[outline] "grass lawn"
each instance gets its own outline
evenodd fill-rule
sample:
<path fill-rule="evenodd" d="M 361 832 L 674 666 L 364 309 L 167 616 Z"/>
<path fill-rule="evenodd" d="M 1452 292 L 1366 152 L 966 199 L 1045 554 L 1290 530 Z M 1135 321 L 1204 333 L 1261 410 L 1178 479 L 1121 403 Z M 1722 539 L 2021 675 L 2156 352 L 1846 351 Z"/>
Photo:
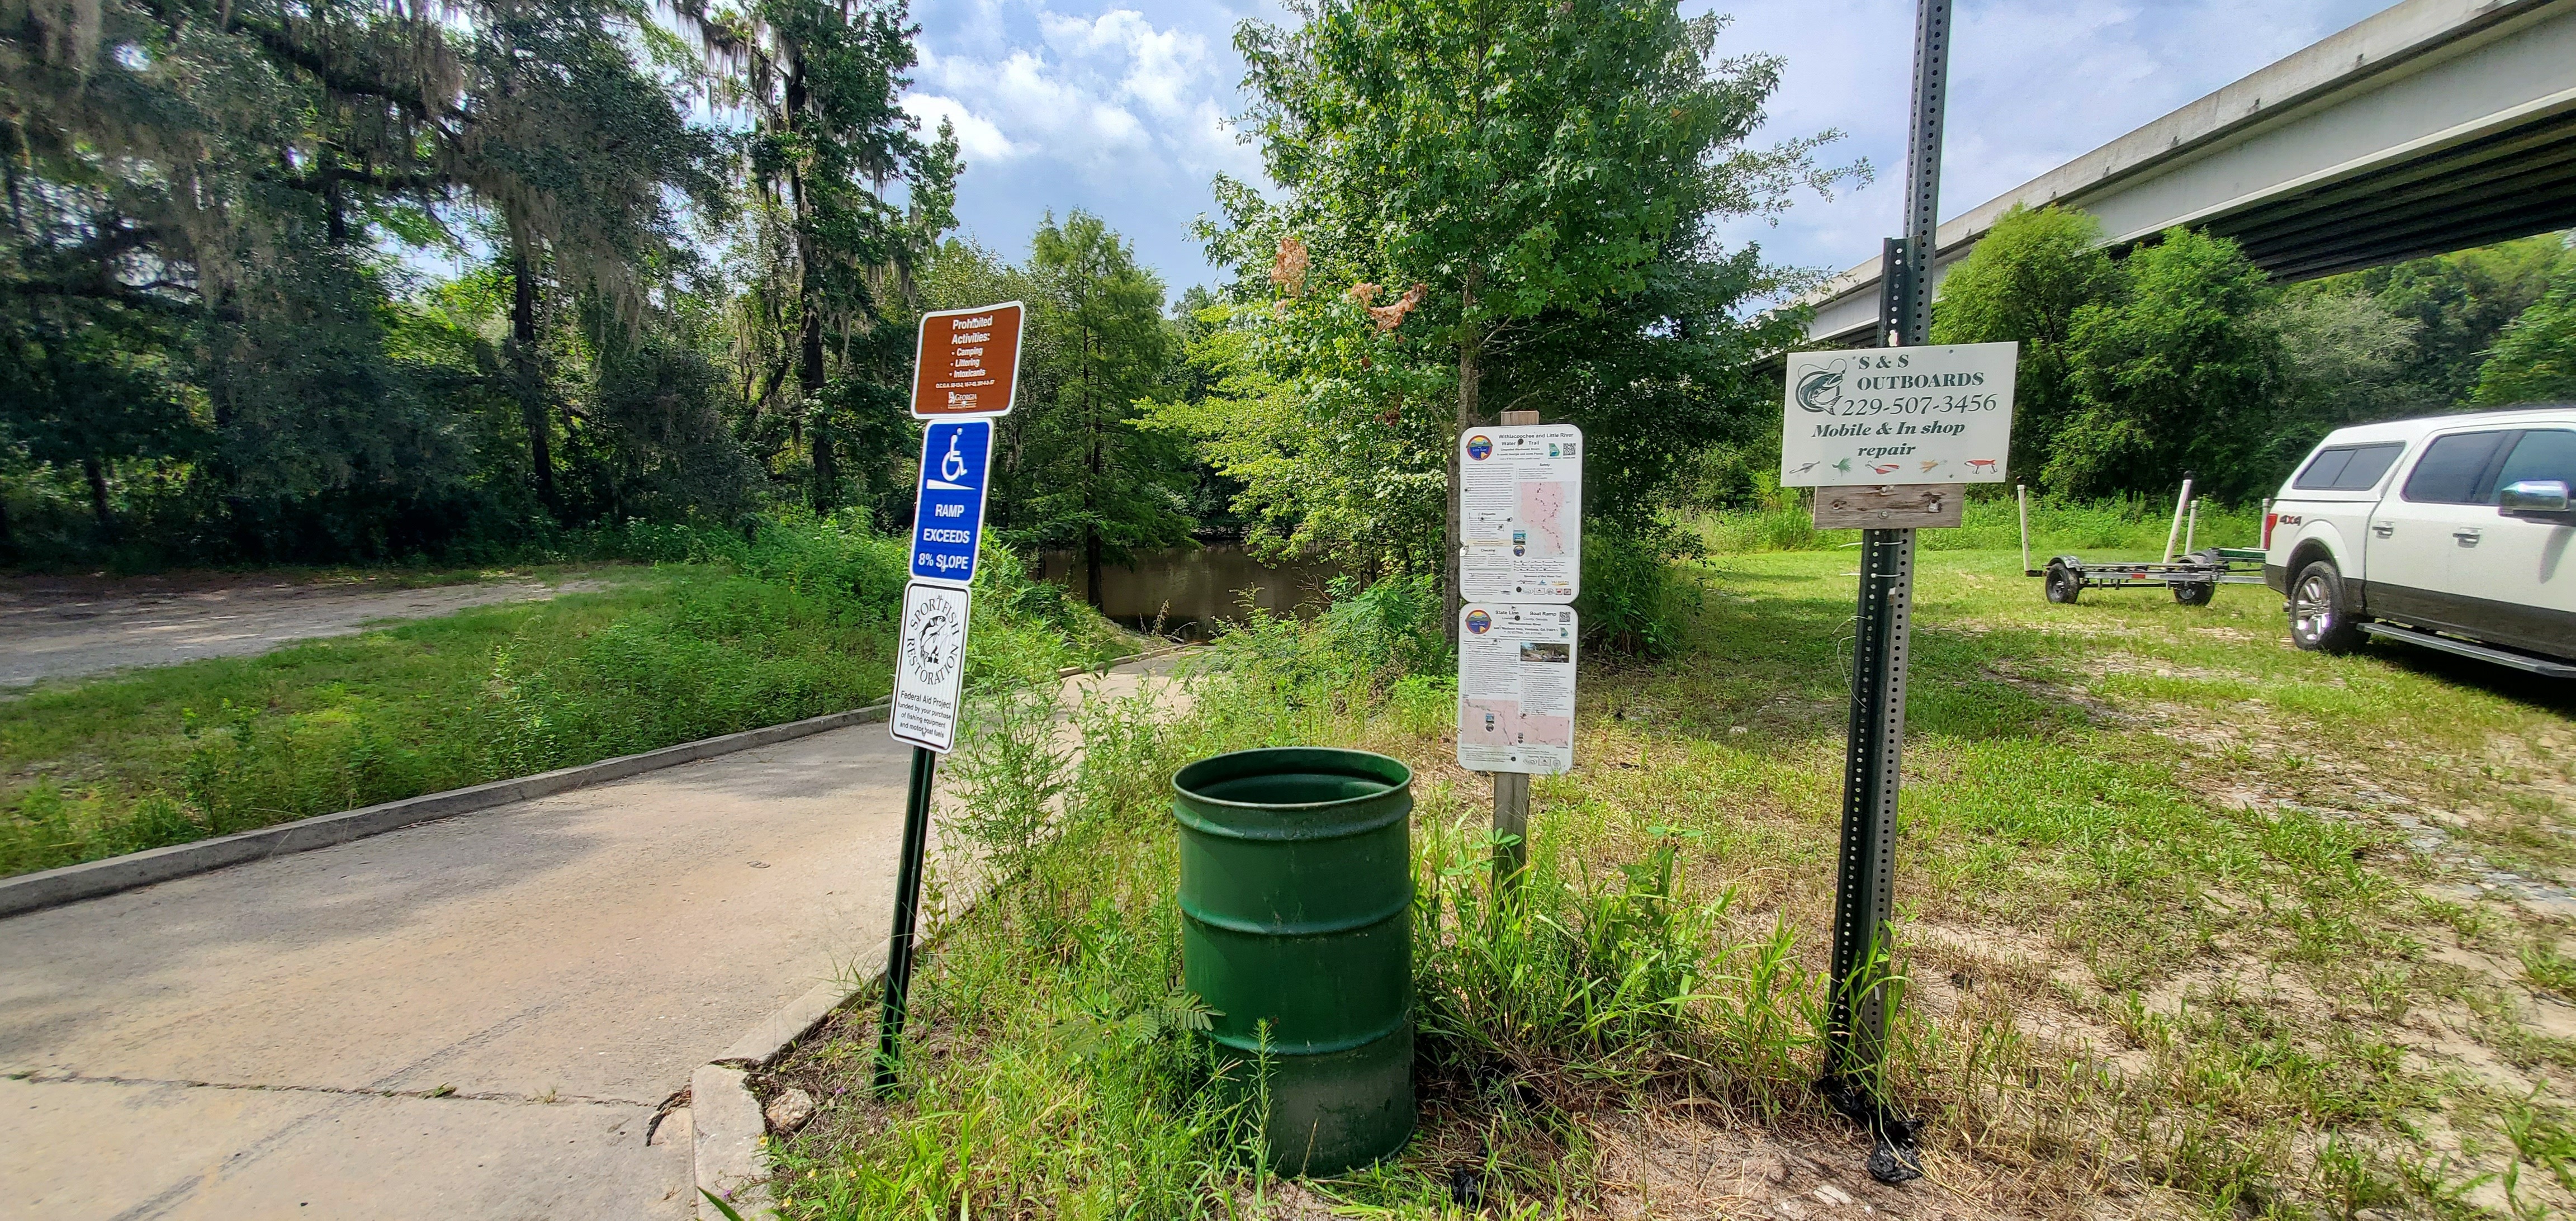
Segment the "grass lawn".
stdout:
<path fill-rule="evenodd" d="M 757 546 L 726 535 L 695 561 L 593 570 L 609 588 L 544 601 L 494 605 L 350 636 L 301 643 L 257 657 L 205 660 L 72 684 L 50 684 L 0 704 L 0 876 L 565 766 L 864 705 L 886 696 L 901 571 L 901 542 L 793 524 L 765 530 Z M 978 671 L 1036 673 L 1134 651 L 1125 635 L 1001 562 L 977 605 Z"/>
<path fill-rule="evenodd" d="M 789 1217 L 1452 1216 L 1469 1200 L 1492 1216 L 1924 1216 L 2560 1216 L 2576 1209 L 2576 901 L 2575 688 L 2395 644 L 2336 659 L 2289 648 L 2276 594 L 2226 586 L 2211 607 L 2179 607 L 2161 592 L 2090 593 L 2076 607 L 2049 606 L 2012 551 L 1921 552 L 1904 787 L 1897 960 L 1907 984 L 1887 1088 L 1924 1128 L 1925 1181 L 1891 1190 L 1859 1172 L 1867 1143 L 1812 1095 L 1831 906 L 1855 564 L 1851 550 L 1719 555 L 1690 568 L 1688 645 L 1660 663 L 1587 657 L 1575 772 L 1536 783 L 1528 911 L 1499 917 L 1478 868 L 1489 788 L 1451 763 L 1444 681 L 1321 675 L 1334 628 L 1269 627 L 1237 639 L 1235 669 L 1202 679 L 1196 711 L 1174 724 L 1095 709 L 1059 841 L 943 936 L 916 987 L 917 1044 L 895 1103 L 864 1100 L 870 1014 L 858 1011 L 775 1074 L 828 1100 L 816 1121 L 780 1149 Z M 1213 1104 L 1180 989 L 1166 777 L 1174 765 L 1217 749 L 1298 741 L 1364 746 L 1403 757 L 1418 771 L 1416 967 L 1423 1128 L 1400 1158 L 1340 1181 L 1266 1182 L 1248 1158 L 1244 1119 Z"/>

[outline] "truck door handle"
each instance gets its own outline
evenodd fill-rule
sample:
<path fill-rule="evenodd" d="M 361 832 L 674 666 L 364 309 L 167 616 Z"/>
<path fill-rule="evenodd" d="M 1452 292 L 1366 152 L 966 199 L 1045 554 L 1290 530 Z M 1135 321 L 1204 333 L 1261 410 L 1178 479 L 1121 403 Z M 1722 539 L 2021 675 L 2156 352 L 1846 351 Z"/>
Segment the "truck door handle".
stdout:
<path fill-rule="evenodd" d="M 2481 532 L 2473 527 L 2454 530 L 2454 537 L 2466 545 L 2475 546 L 2481 538 Z"/>
<path fill-rule="evenodd" d="M 2373 524 L 2372 530 L 2380 537 L 2385 538 L 2393 536 L 2393 525 L 2384 523 Z"/>

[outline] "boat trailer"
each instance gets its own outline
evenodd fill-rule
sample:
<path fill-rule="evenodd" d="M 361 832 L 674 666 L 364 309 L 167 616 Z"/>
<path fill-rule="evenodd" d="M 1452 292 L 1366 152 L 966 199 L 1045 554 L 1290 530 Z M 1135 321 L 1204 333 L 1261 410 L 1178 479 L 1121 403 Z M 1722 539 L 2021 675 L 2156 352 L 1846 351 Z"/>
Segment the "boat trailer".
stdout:
<path fill-rule="evenodd" d="M 2027 485 L 2017 485 L 2024 575 L 2044 579 L 2044 594 L 2050 603 L 2074 604 L 2084 589 L 2168 588 L 2177 603 L 2193 606 L 2209 604 L 2220 584 L 2263 584 L 2264 550 L 2220 547 L 2193 551 L 2199 503 L 2192 496 L 2193 479 L 2186 473 L 2162 558 L 2154 562 L 2087 561 L 2071 554 L 2051 558 L 2043 569 L 2031 565 Z"/>

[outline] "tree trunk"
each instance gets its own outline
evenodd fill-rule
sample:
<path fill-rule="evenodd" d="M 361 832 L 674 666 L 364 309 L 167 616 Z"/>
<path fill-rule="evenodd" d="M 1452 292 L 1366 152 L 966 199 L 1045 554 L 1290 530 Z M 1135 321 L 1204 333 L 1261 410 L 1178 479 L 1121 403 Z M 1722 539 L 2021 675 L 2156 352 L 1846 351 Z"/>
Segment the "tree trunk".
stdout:
<path fill-rule="evenodd" d="M 800 338 L 799 384 L 802 398 L 811 416 L 810 423 L 812 470 L 811 505 L 817 513 L 827 513 L 838 503 L 840 482 L 834 438 L 828 413 L 821 404 L 825 377 L 825 358 L 820 314 L 809 299 L 805 309 Z"/>
<path fill-rule="evenodd" d="M 524 250 L 513 243 L 511 263 L 513 281 L 512 326 L 508 355 L 528 441 L 528 450 L 539 499 L 550 515 L 561 521 L 561 508 L 551 460 L 550 425 L 538 356 L 536 313 L 537 291 L 531 262 Z"/>
<path fill-rule="evenodd" d="M 1453 648 L 1457 643 L 1457 612 L 1462 600 L 1460 554 L 1462 543 L 1462 473 L 1458 439 L 1478 423 L 1483 329 L 1472 320 L 1476 291 L 1481 282 L 1481 268 L 1470 263 L 1462 291 L 1462 336 L 1459 343 L 1459 379 L 1456 432 L 1448 446 L 1444 544 L 1445 577 L 1442 619 L 1444 638 Z"/>
<path fill-rule="evenodd" d="M 343 189 L 339 154 L 336 148 L 326 145 L 320 150 L 319 175 L 322 181 L 322 192 L 327 218 L 327 240 L 334 249 L 347 245 L 349 235 L 346 213 L 347 203 Z"/>
<path fill-rule="evenodd" d="M 1084 552 L 1086 601 L 1096 611 L 1106 615 L 1103 582 L 1102 540 L 1097 525 L 1086 526 Z"/>
<path fill-rule="evenodd" d="M 115 527 L 109 503 L 109 495 L 103 462 L 94 456 L 81 460 L 97 525 L 102 536 L 113 538 Z"/>

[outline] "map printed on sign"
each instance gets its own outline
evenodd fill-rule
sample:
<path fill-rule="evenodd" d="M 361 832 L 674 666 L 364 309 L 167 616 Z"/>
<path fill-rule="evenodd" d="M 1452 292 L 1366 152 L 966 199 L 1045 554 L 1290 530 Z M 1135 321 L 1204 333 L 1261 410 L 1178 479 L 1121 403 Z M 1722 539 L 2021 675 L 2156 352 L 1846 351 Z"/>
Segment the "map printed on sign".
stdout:
<path fill-rule="evenodd" d="M 1795 487 L 2003 482 L 2013 416 L 2017 343 L 1998 343 L 1790 353 L 1787 357 L 1781 485 Z"/>
<path fill-rule="evenodd" d="M 1024 308 L 1020 302 L 1009 302 L 975 309 L 939 311 L 922 316 L 918 338 L 911 412 L 917 418 L 1008 414 L 1014 403 Z"/>
<path fill-rule="evenodd" d="M 1572 602 L 1580 591 L 1582 432 L 1572 424 L 1474 427 L 1461 434 L 1461 594 L 1464 598 L 1516 602 Z"/>
<path fill-rule="evenodd" d="M 1575 654 L 1579 625 L 1574 609 L 1562 604 L 1471 603 L 1460 612 L 1458 762 L 1469 770 L 1550 774 L 1565 772 L 1572 767 L 1576 681 Z"/>
<path fill-rule="evenodd" d="M 991 419 L 979 419 L 933 421 L 925 429 L 911 550 L 911 574 L 919 580 L 962 585 L 972 582 L 986 505 L 987 476 L 993 432 Z"/>
<path fill-rule="evenodd" d="M 966 588 L 915 582 L 906 588 L 889 724 L 893 738 L 943 754 L 952 750 L 960 711 L 970 595 Z"/>

